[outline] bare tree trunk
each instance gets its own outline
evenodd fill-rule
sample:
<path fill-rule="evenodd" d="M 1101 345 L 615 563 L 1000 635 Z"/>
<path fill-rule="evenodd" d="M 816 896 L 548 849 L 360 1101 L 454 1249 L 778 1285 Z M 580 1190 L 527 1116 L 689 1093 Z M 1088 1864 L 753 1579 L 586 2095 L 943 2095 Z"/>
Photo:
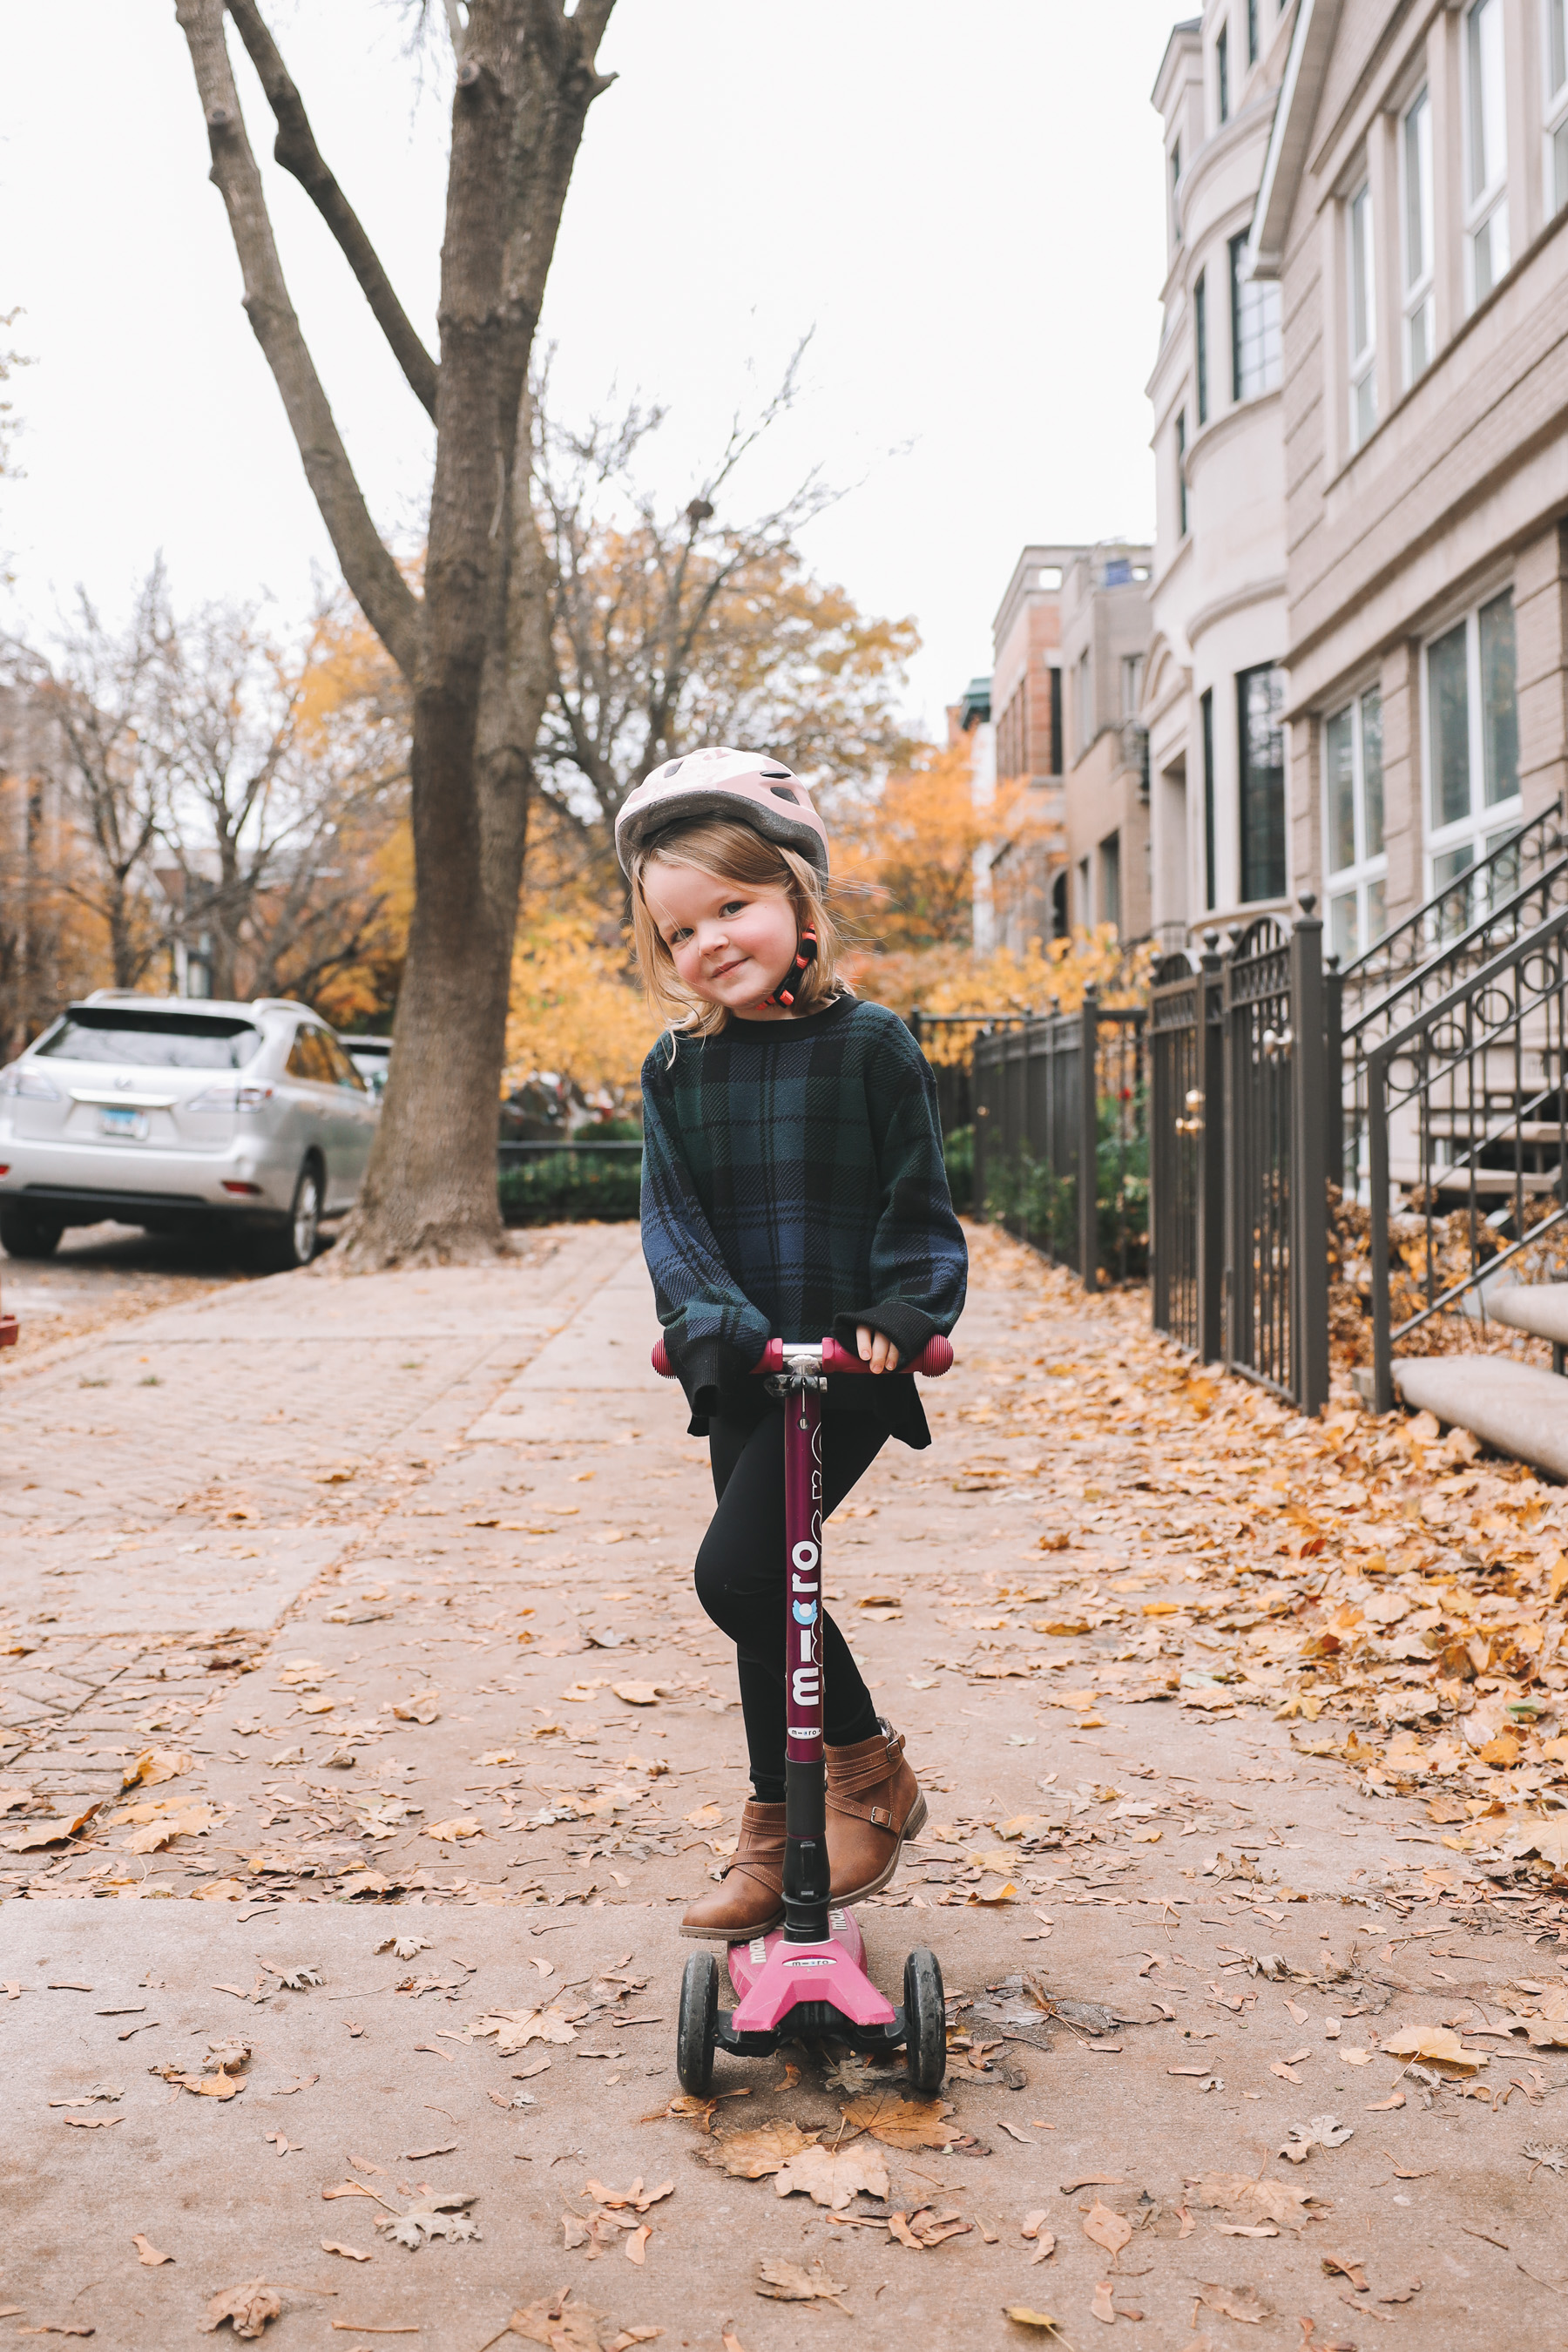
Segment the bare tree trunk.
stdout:
<path fill-rule="evenodd" d="M 348 1270 L 484 1255 L 503 1245 L 496 1188 L 497 1110 L 533 743 L 550 685 L 549 611 L 529 496 L 531 443 L 526 401 L 529 360 L 568 184 L 590 103 L 606 85 L 594 60 L 615 1 L 470 0 L 455 89 L 439 310 L 440 348 L 435 391 L 437 446 L 422 600 L 407 588 L 371 521 L 287 294 L 225 47 L 222 0 L 176 0 L 209 130 L 214 177 L 226 202 L 246 281 L 246 308 L 277 380 L 310 482 L 352 590 L 414 691 L 411 797 L 416 892 L 386 1101 L 363 1195 L 333 1259 Z M 302 105 L 253 4 L 237 12 L 297 173 L 346 251 L 415 390 L 421 390 L 420 355 L 341 191 L 317 152 Z"/>

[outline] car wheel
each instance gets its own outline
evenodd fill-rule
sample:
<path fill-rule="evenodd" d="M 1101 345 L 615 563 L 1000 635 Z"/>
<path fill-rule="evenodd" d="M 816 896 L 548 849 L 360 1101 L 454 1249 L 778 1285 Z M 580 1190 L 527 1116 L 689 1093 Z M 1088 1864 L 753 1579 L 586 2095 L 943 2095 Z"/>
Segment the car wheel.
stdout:
<path fill-rule="evenodd" d="M 316 1251 L 323 1197 L 323 1176 L 320 1162 L 311 1158 L 302 1166 L 295 1189 L 289 1223 L 282 1232 L 268 1236 L 259 1255 L 268 1271 L 290 1271 L 310 1265 Z"/>
<path fill-rule="evenodd" d="M 61 1238 L 64 1226 L 20 1207 L 7 1204 L 0 1207 L 0 1244 L 10 1257 L 20 1260 L 44 1260 L 53 1255 Z"/>

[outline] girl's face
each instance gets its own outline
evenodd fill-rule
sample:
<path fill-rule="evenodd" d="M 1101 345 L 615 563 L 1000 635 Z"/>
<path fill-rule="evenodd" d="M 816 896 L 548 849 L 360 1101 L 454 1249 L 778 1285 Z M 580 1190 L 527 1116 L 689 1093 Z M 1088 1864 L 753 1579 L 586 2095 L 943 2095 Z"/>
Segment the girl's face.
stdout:
<path fill-rule="evenodd" d="M 791 970 L 799 934 L 794 904 L 783 886 L 742 884 L 691 867 L 654 860 L 645 867 L 642 879 L 644 897 L 681 982 L 693 995 L 743 1018 L 785 1018 L 784 1008 L 761 1008 L 760 1000 L 771 994 Z"/>

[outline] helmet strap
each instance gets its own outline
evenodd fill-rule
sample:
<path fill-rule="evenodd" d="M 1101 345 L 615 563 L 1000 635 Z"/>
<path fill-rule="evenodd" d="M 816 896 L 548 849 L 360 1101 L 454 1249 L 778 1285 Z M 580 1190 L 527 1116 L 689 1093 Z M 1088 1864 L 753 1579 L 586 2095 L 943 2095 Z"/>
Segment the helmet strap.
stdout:
<path fill-rule="evenodd" d="M 760 1001 L 761 1006 L 766 1008 L 778 1007 L 788 1009 L 794 1006 L 802 977 L 817 958 L 817 939 L 814 929 L 806 928 L 802 931 L 792 967 L 784 981 L 770 994 Z"/>

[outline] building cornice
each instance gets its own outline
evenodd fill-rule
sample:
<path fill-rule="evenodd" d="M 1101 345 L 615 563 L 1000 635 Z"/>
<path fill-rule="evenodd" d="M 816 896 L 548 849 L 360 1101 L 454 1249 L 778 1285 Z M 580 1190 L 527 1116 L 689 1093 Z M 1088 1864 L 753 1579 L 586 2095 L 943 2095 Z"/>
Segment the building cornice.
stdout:
<path fill-rule="evenodd" d="M 1254 279 L 1279 279 L 1289 223 L 1304 170 L 1326 69 L 1342 10 L 1342 0 L 1301 0 L 1278 99 L 1247 250 L 1246 273 Z"/>
<path fill-rule="evenodd" d="M 1234 614 L 1273 599 L 1284 600 L 1287 588 L 1286 576 L 1281 574 L 1247 583 L 1213 601 L 1190 617 L 1186 623 L 1185 633 L 1189 645 L 1194 646 L 1208 630 Z"/>

